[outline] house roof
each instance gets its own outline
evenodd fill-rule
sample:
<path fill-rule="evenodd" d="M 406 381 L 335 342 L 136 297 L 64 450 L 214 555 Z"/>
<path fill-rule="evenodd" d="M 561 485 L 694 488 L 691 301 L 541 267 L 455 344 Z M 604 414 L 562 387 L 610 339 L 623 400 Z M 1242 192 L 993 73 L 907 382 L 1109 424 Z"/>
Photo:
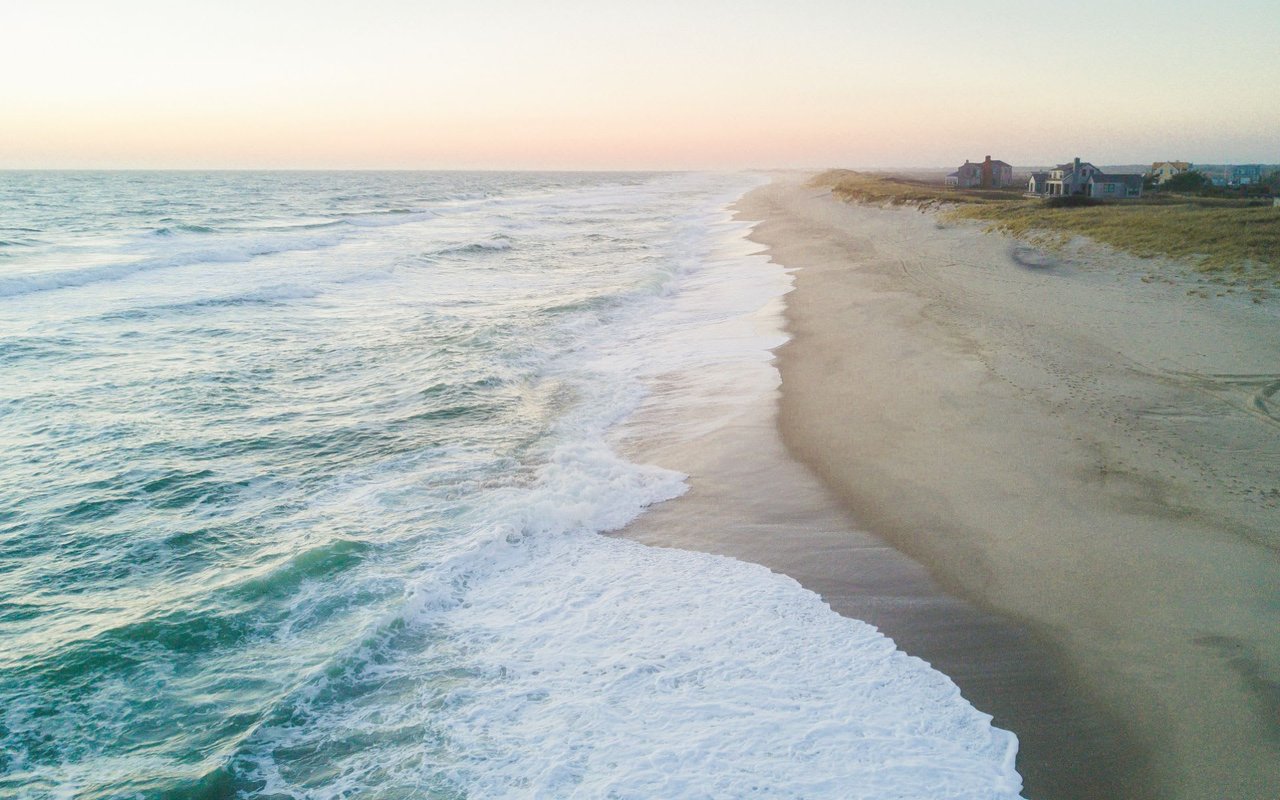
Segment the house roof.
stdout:
<path fill-rule="evenodd" d="M 1161 166 L 1168 165 L 1178 169 L 1182 169 L 1184 170 L 1189 169 L 1191 165 L 1189 162 L 1175 161 L 1166 161 L 1162 162 L 1155 162 L 1151 165 L 1153 170 L 1160 168 Z"/>
<path fill-rule="evenodd" d="M 1038 182 L 1047 181 L 1049 178 L 1049 174 L 1046 170 L 1046 172 L 1035 172 L 1031 173 L 1031 178 Z"/>
<path fill-rule="evenodd" d="M 981 169 L 986 162 L 976 162 L 967 160 L 959 169 L 961 170 L 968 168 Z M 992 165 L 1000 165 L 1011 168 L 1011 165 L 1001 160 L 996 160 L 994 159 L 989 162 Z"/>
<path fill-rule="evenodd" d="M 1111 174 L 1095 173 L 1088 181 L 1092 183 L 1117 183 L 1122 184 L 1127 187 L 1142 186 L 1143 175 L 1133 174 Z"/>

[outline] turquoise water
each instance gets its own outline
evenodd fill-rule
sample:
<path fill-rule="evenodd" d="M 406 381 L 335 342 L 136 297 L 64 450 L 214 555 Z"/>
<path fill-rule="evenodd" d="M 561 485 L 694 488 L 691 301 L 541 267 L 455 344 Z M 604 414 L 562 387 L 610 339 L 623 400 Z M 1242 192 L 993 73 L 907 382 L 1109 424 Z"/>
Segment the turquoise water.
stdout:
<path fill-rule="evenodd" d="M 823 743 L 811 758 L 771 758 L 774 739 L 838 696 L 860 708 L 890 702 L 848 690 L 867 675 L 912 675 L 898 690 L 907 706 L 946 710 L 933 741 L 987 797 L 1015 795 L 1011 740 L 956 696 L 953 685 L 779 576 L 725 559 L 653 550 L 597 535 L 684 491 L 684 476 L 617 456 L 608 432 L 648 395 L 647 376 L 715 359 L 646 346 L 671 330 L 740 315 L 765 301 L 715 289 L 710 252 L 739 233 L 723 206 L 755 180 L 746 176 L 408 173 L 0 173 L 0 795 L 27 797 L 379 797 L 738 796 L 751 784 L 769 796 L 849 796 L 834 783 L 798 792 L 788 769 L 843 762 L 864 737 Z M 811 637 L 796 657 L 832 659 L 820 686 L 757 655 Z M 740 743 L 721 732 L 697 747 L 716 718 L 740 728 L 757 716 L 772 734 Z M 770 598 L 778 637 L 739 647 L 730 634 L 760 636 L 755 598 Z M 768 283 L 721 260 L 715 266 L 736 281 Z M 792 703 L 766 711 L 753 704 L 795 689 Z M 655 752 L 675 760 L 655 769 Z"/>

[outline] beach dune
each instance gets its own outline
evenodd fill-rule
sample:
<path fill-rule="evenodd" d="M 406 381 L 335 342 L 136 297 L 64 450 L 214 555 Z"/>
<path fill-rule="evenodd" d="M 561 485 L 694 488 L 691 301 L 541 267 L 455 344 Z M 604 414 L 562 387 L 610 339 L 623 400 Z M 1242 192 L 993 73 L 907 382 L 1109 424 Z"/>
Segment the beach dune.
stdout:
<path fill-rule="evenodd" d="M 785 310 L 790 341 L 776 352 L 781 379 L 774 430 L 768 413 L 723 440 L 655 448 L 656 461 L 691 473 L 690 496 L 643 518 L 629 533 L 646 541 L 729 553 L 786 572 L 823 595 L 837 610 L 875 623 L 907 650 L 952 675 L 967 697 L 1022 739 L 1019 761 L 1028 797 L 1275 798 L 1280 789 L 1280 317 L 1271 305 L 1191 294 L 1183 279 L 1150 280 L 1156 265 L 1088 246 L 1061 257 L 917 211 L 848 205 L 798 180 L 783 179 L 749 193 L 737 206 L 740 219 L 759 221 L 752 235 L 773 260 L 798 271 Z M 783 486 L 787 502 L 752 501 L 750 487 Z"/>

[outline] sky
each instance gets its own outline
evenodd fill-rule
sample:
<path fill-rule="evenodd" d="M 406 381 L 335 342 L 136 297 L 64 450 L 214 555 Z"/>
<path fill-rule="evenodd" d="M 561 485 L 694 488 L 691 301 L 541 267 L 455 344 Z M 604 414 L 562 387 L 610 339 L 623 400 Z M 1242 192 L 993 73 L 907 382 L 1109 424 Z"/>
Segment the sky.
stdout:
<path fill-rule="evenodd" d="M 948 166 L 989 154 L 1017 165 L 1041 165 L 1081 157 L 1101 165 L 1173 159 L 1205 163 L 1280 162 L 1280 0 L 1075 0 L 875 0 L 652 0 L 648 2 L 472 0 L 220 0 L 15 0 L 0 4 L 0 168 L 698 169 L 709 168 Z"/>

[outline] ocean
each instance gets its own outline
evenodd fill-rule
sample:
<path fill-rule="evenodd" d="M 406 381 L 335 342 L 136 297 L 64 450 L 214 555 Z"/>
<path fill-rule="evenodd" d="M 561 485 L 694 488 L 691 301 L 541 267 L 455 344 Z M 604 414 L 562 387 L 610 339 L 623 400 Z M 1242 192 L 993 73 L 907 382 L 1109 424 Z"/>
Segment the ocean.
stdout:
<path fill-rule="evenodd" d="M 0 172 L 0 795 L 24 798 L 1016 798 L 1016 739 L 963 699 L 952 682 L 863 623 L 839 616 L 792 579 L 731 558 L 646 546 L 608 534 L 689 488 L 686 475 L 628 459 L 626 440 L 647 434 L 632 418 L 641 406 L 687 425 L 717 425 L 660 388 L 666 375 L 771 375 L 770 350 L 784 341 L 778 309 L 791 277 L 756 252 L 727 206 L 762 177 L 738 174 L 235 172 Z"/>

